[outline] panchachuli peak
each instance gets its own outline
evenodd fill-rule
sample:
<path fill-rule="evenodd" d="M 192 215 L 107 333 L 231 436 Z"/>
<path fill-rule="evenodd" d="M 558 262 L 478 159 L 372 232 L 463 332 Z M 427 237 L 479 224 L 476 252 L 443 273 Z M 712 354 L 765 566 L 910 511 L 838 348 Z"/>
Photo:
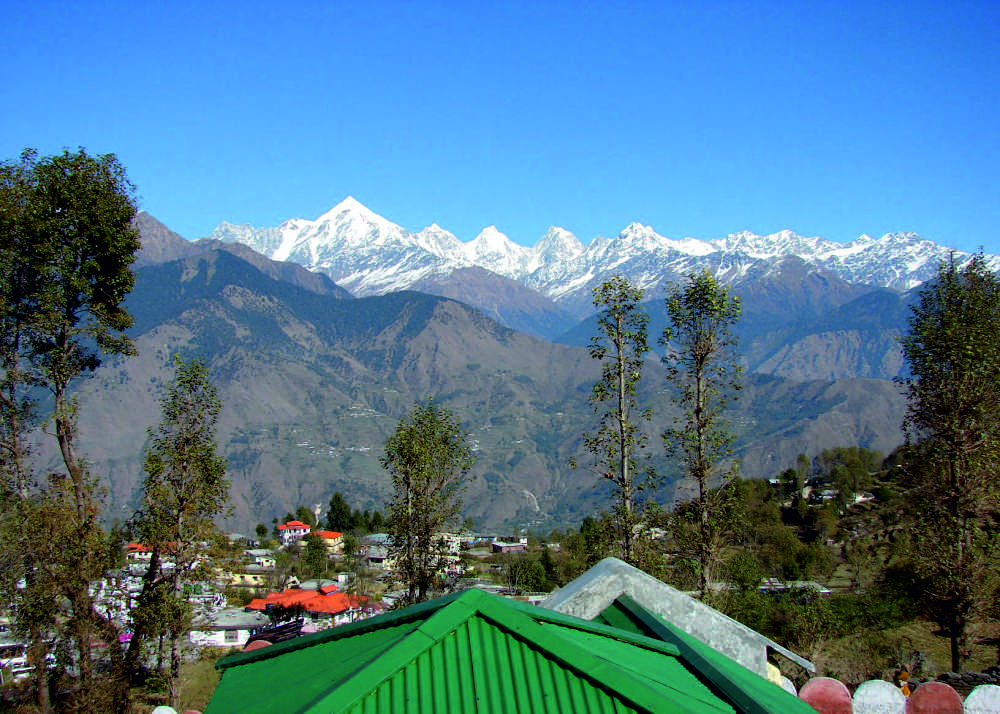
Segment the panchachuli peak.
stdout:
<path fill-rule="evenodd" d="M 574 259 L 584 252 L 585 248 L 578 238 L 571 232 L 560 227 L 550 227 L 534 248 L 535 255 L 542 260 L 570 260 Z"/>
<path fill-rule="evenodd" d="M 418 232 L 412 232 L 373 212 L 350 195 L 315 220 L 293 219 L 271 229 L 221 223 L 210 238 L 243 243 L 272 259 L 290 261 L 323 273 L 357 295 L 379 294 L 416 285 L 426 286 L 431 277 L 439 283 L 460 268 L 479 267 L 523 284 L 577 314 L 590 309 L 592 288 L 613 275 L 622 274 L 646 286 L 676 280 L 688 273 L 707 268 L 717 272 L 722 280 L 733 280 L 754 270 L 754 266 L 795 257 L 814 268 L 828 270 L 850 283 L 906 290 L 931 277 L 940 261 L 946 260 L 953 251 L 911 233 L 890 233 L 876 240 L 864 235 L 849 243 L 839 243 L 820 237 L 804 237 L 788 229 L 766 235 L 741 230 L 718 239 L 666 238 L 651 226 L 633 221 L 612 239 L 596 237 L 586 246 L 571 232 L 553 226 L 531 247 L 519 246 L 493 224 L 482 230 L 474 239 L 465 242 L 435 223 Z M 986 256 L 992 268 L 1000 268 L 1000 257 Z M 956 258 L 964 259 L 968 254 L 955 251 Z"/>
<path fill-rule="evenodd" d="M 342 201 L 338 203 L 315 220 L 316 224 L 328 221 L 341 219 L 346 214 L 353 214 L 362 216 L 366 218 L 380 218 L 369 209 L 351 196 L 347 196 Z"/>

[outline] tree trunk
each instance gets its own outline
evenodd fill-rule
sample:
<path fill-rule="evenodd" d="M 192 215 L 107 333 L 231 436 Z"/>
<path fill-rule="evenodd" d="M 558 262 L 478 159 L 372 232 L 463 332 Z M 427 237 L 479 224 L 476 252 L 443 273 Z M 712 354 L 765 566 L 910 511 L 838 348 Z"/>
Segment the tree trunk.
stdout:
<path fill-rule="evenodd" d="M 30 649 L 31 655 L 30 660 L 34 666 L 33 678 L 35 690 L 35 698 L 36 704 L 41 714 L 49 714 L 51 710 L 47 664 L 47 649 L 40 628 L 33 623 L 30 630 Z"/>

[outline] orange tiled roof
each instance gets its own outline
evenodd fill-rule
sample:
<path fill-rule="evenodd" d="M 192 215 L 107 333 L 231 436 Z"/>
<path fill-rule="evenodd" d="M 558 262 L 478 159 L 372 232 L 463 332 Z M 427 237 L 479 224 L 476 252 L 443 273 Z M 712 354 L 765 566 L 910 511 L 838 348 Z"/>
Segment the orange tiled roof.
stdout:
<path fill-rule="evenodd" d="M 255 598 L 247 605 L 247 609 L 259 610 L 264 611 L 270 606 L 277 606 L 288 607 L 300 604 L 306 611 L 323 613 L 336 614 L 352 608 L 360 607 L 368 601 L 368 597 L 339 592 L 334 585 L 328 585 L 318 591 L 314 590 L 290 589 L 280 593 L 271 592 L 264 598 Z"/>
<path fill-rule="evenodd" d="M 297 520 L 293 520 L 283 524 L 278 525 L 278 530 L 293 529 L 304 529 L 309 530 L 310 526 L 307 524 Z"/>
<path fill-rule="evenodd" d="M 343 536 L 343 533 L 334 531 L 326 530 L 313 531 L 313 533 L 324 539 L 334 540 Z"/>
<path fill-rule="evenodd" d="M 130 542 L 126 544 L 127 553 L 131 554 L 138 553 L 149 553 L 153 551 L 153 546 L 138 542 Z M 162 550 L 166 552 L 172 552 L 176 550 L 177 546 L 177 542 L 166 542 L 161 544 Z"/>

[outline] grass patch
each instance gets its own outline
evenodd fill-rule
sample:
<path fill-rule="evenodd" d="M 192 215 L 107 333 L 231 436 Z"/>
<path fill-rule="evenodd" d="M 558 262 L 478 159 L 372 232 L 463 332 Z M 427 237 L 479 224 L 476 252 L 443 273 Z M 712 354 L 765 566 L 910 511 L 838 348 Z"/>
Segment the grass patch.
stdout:
<path fill-rule="evenodd" d="M 913 679 L 933 678 L 950 670 L 950 645 L 948 639 L 934 634 L 938 627 L 934 622 L 913 621 L 899 627 L 864 633 L 858 633 L 827 641 L 814 656 L 817 673 L 840 679 L 852 689 L 868 679 L 891 680 L 894 672 L 903 665 L 907 666 Z M 965 671 L 980 672 L 997 663 L 999 655 L 997 645 L 981 642 L 1000 635 L 1000 624 L 992 623 L 974 627 L 970 639 L 970 655 L 965 665 Z"/>
<path fill-rule="evenodd" d="M 198 660 L 183 662 L 180 674 L 180 706 L 178 711 L 192 710 L 203 711 L 207 705 L 220 679 L 220 674 L 214 667 L 217 660 L 229 654 L 229 649 L 205 649 Z M 135 714 L 147 714 L 158 705 L 168 704 L 165 692 L 155 692 L 148 689 L 133 690 L 134 705 L 132 709 Z"/>
<path fill-rule="evenodd" d="M 204 710 L 219 681 L 221 673 L 215 669 L 215 662 L 227 653 L 209 658 L 204 658 L 185 664 L 181 671 L 181 711 L 188 709 L 199 711 Z"/>

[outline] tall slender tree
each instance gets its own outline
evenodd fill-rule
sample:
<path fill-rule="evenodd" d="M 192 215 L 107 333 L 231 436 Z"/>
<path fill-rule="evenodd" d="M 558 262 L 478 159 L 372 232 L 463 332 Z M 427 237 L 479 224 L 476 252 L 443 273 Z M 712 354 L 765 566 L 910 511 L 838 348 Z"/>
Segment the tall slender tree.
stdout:
<path fill-rule="evenodd" d="M 741 371 L 735 350 L 736 341 L 731 329 L 740 320 L 741 302 L 707 270 L 689 275 L 685 281 L 669 290 L 666 302 L 668 322 L 660 341 L 664 346 L 668 381 L 674 389 L 680 412 L 672 427 L 662 435 L 667 454 L 680 458 L 684 472 L 696 488 L 694 514 L 697 522 L 677 529 L 679 533 L 694 533 L 690 556 L 697 565 L 699 589 L 707 594 L 713 570 L 717 567 L 726 532 L 726 518 L 730 511 L 726 500 L 731 497 L 731 483 L 735 475 L 735 467 L 721 468 L 722 461 L 731 454 L 732 435 L 726 415 L 727 405 L 741 387 Z"/>
<path fill-rule="evenodd" d="M 390 553 L 399 565 L 408 584 L 410 601 L 423 601 L 433 583 L 435 574 L 443 564 L 441 534 L 448 528 L 456 526 L 462 505 L 462 494 L 466 476 L 474 461 L 468 436 L 452 413 L 430 398 L 417 404 L 397 426 L 385 445 L 385 452 L 380 461 L 392 477 L 393 489 L 388 526 L 391 542 Z"/>
<path fill-rule="evenodd" d="M 600 310 L 597 321 L 599 334 L 591 339 L 589 350 L 591 357 L 602 362 L 601 379 L 592 387 L 591 400 L 595 413 L 599 415 L 599 426 L 595 433 L 584 434 L 584 447 L 595 457 L 599 474 L 614 484 L 617 492 L 614 510 L 618 541 L 623 558 L 628 562 L 635 562 L 634 544 L 637 519 L 637 494 L 653 474 L 650 468 L 638 473 L 637 452 L 645 447 L 648 437 L 640 428 L 641 422 L 651 419 L 650 409 L 640 409 L 637 398 L 637 388 L 640 382 L 644 356 L 649 351 L 647 334 L 649 318 L 641 306 L 643 291 L 633 285 L 624 277 L 616 276 L 594 288 L 592 304 Z"/>
<path fill-rule="evenodd" d="M 999 535 L 996 525 L 1000 511 L 1000 338 L 1000 283 L 979 253 L 963 268 L 953 259 L 940 266 L 936 278 L 924 286 L 910 316 L 908 334 L 901 339 L 911 376 L 903 381 L 909 402 L 904 427 L 908 442 L 904 467 L 914 487 L 910 500 L 918 503 L 912 537 L 916 570 L 926 587 L 925 600 L 929 611 L 949 636 L 953 671 L 960 671 L 967 654 L 968 625 L 979 615 L 997 588 Z"/>
<path fill-rule="evenodd" d="M 83 708 L 122 707 L 123 670 L 120 652 L 113 647 L 109 652 L 114 664 L 109 677 L 95 678 L 92 659 L 95 634 L 106 641 L 118 638 L 113 622 L 97 613 L 89 586 L 107 568 L 105 534 L 99 523 L 98 480 L 88 472 L 77 441 L 76 410 L 71 389 L 74 380 L 98 367 L 104 355 L 129 354 L 133 349 L 125 331 L 133 322 L 123 303 L 134 282 L 130 267 L 140 245 L 132 221 L 136 211 L 133 188 L 114 155 L 90 156 L 82 149 L 43 158 L 29 149 L 17 161 L 0 164 L 0 360 L 3 371 L 0 402 L 5 490 L 16 497 L 10 512 L 41 517 L 58 512 L 63 546 L 56 554 L 35 554 L 30 543 L 16 543 L 26 587 L 14 594 L 17 599 L 38 600 L 34 588 L 56 583 L 59 592 L 49 595 L 67 608 L 57 618 L 75 652 L 76 686 L 68 700 Z M 26 463 L 23 434 L 36 406 L 32 396 L 40 389 L 50 392 L 55 436 L 65 471 L 51 474 L 46 485 L 35 483 Z M 43 652 L 37 638 L 55 623 L 35 620 L 27 625 L 36 653 Z M 43 666 L 36 669 L 40 708 L 47 709 Z M 19 608 L 16 613 L 30 613 L 32 608 Z"/>
<path fill-rule="evenodd" d="M 142 639 L 165 637 L 170 643 L 169 665 L 160 667 L 160 673 L 166 683 L 171 706 L 179 708 L 178 680 L 182 654 L 181 647 L 191 627 L 192 610 L 184 589 L 211 573 L 204 546 L 219 535 L 214 520 L 223 513 L 228 499 L 229 482 L 226 476 L 226 461 L 217 451 L 215 431 L 222 404 L 204 364 L 198 360 L 184 361 L 177 357 L 174 362 L 175 373 L 161 400 L 162 419 L 159 425 L 151 431 L 144 462 L 143 507 L 138 522 L 139 535 L 153 551 L 137 607 L 134 612 L 135 634 L 128 655 L 134 665 Z M 165 559 L 171 562 L 171 568 L 161 568 Z"/>

